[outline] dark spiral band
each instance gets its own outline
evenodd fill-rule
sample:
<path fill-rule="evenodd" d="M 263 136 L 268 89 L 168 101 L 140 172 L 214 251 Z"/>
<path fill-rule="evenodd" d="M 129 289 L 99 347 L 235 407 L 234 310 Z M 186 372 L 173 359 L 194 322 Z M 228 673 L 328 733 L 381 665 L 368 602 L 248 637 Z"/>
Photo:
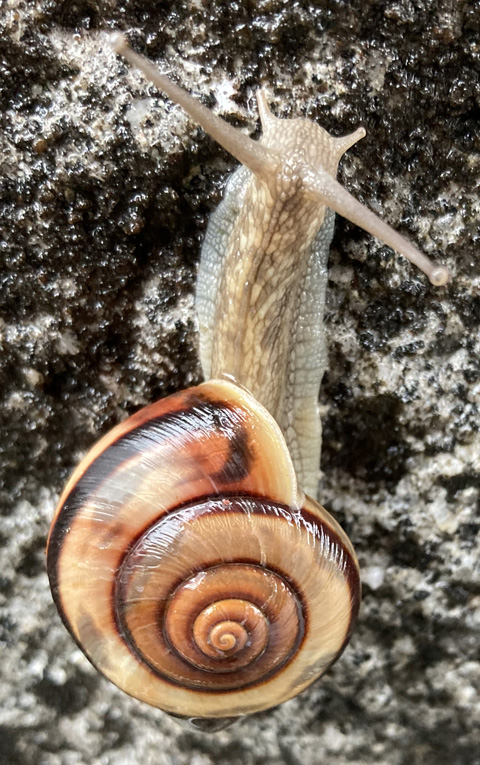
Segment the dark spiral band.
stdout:
<path fill-rule="evenodd" d="M 278 570 L 271 569 L 266 558 L 260 566 L 262 555 L 255 529 L 271 522 L 287 523 L 279 519 L 280 509 L 265 501 L 251 498 L 230 498 L 227 508 L 222 500 L 209 500 L 199 505 L 187 507 L 165 518 L 144 533 L 125 558 L 117 583 L 115 605 L 119 629 L 126 635 L 132 651 L 151 671 L 173 683 L 210 692 L 230 691 L 260 683 L 282 668 L 299 648 L 304 635 L 306 615 L 302 606 L 302 597 Z M 233 541 L 237 539 L 237 547 L 244 555 L 230 554 L 230 560 L 221 560 L 218 539 L 234 550 Z M 143 624 L 152 624 L 152 630 L 143 629 Z"/>

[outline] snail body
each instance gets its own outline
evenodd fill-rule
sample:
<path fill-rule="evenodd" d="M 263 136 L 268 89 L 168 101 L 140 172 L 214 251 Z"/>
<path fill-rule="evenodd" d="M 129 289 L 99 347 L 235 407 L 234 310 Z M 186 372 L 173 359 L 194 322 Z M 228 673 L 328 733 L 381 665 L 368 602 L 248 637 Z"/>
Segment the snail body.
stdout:
<path fill-rule="evenodd" d="M 264 92 L 257 96 L 264 137 L 257 143 L 231 127 L 129 49 L 121 35 L 116 37 L 115 48 L 150 77 L 243 164 L 229 182 L 225 199 L 210 221 L 202 254 L 196 294 L 202 368 L 207 382 L 145 408 L 104 436 L 79 465 L 62 494 L 50 532 L 46 557 L 53 596 L 66 626 L 91 662 L 121 689 L 144 701 L 211 730 L 231 718 L 272 707 L 300 692 L 332 664 L 345 647 L 358 612 L 360 597 L 359 567 L 350 541 L 328 512 L 306 494 L 316 495 L 321 440 L 317 401 L 326 358 L 322 321 L 326 290 L 328 249 L 333 232 L 334 210 L 340 211 L 414 260 L 436 284 L 446 283 L 447 271 L 431 263 L 411 245 L 348 194 L 334 179 L 340 156 L 364 134 L 363 128 L 344 138 L 334 138 L 309 120 L 279 120 L 269 112 Z"/>

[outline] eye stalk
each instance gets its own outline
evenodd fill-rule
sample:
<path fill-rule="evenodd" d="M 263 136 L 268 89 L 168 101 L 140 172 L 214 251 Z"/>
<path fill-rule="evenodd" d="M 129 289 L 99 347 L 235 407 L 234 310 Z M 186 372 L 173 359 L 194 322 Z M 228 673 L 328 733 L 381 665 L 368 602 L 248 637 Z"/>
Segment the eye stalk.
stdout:
<path fill-rule="evenodd" d="M 116 33 L 110 36 L 110 42 L 115 52 L 122 55 L 130 64 L 138 69 L 160 90 L 164 93 L 175 103 L 181 106 L 197 124 L 201 127 L 224 148 L 243 164 L 256 174 L 263 174 L 274 171 L 277 162 L 271 152 L 266 152 L 259 144 L 243 134 L 202 104 L 195 98 L 164 75 L 145 57 L 136 53 L 130 48 L 124 35 L 120 33 Z"/>
<path fill-rule="evenodd" d="M 285 158 L 271 146 L 250 139 L 224 121 L 164 75 L 146 58 L 136 53 L 130 48 L 124 35 L 119 32 L 110 36 L 110 42 L 114 50 L 123 56 L 173 101 L 182 106 L 191 117 L 195 121 L 222 146 L 260 178 L 280 172 Z M 319 160 L 318 167 L 314 173 L 307 167 L 302 177 L 304 186 L 310 196 L 375 236 L 401 254 L 425 273 L 433 286 L 445 286 L 451 278 L 447 267 L 435 264 L 409 241 L 387 224 L 344 189 Z M 366 134 L 362 126 L 350 135 L 342 138 L 330 138 L 331 144 L 329 151 L 340 156 Z M 264 131 L 278 122 L 268 107 L 265 91 L 260 90 L 257 95 L 258 108 Z"/>
<path fill-rule="evenodd" d="M 333 177 L 319 168 L 314 174 L 310 173 L 304 180 L 305 187 L 310 195 L 379 239 L 396 251 L 404 256 L 426 274 L 432 285 L 437 286 L 445 286 L 451 277 L 447 268 L 434 263 L 408 240 L 386 223 L 368 208 L 357 200 Z"/>

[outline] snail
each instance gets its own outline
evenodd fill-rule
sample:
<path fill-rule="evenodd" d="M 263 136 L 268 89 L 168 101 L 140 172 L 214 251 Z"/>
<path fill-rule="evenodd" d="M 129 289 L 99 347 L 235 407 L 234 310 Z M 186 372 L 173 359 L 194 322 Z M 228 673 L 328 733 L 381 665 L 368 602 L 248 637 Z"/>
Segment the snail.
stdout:
<path fill-rule="evenodd" d="M 437 285 L 445 284 L 449 275 L 354 199 L 334 178 L 341 155 L 366 133 L 362 128 L 343 138 L 335 138 L 307 119 L 279 120 L 269 111 L 264 91 L 257 95 L 263 135 L 257 143 L 227 124 L 129 48 L 122 35 L 114 35 L 113 45 L 242 163 L 228 182 L 225 198 L 209 222 L 198 275 L 196 301 L 199 324 L 201 362 L 206 382 L 145 407 L 105 435 L 79 464 L 62 493 L 48 538 L 47 563 L 53 598 L 68 630 L 94 667 L 127 693 L 203 730 L 217 730 L 240 716 L 272 707 L 296 695 L 324 673 L 341 654 L 348 641 L 360 608 L 359 564 L 349 538 L 329 513 L 311 497 L 316 496 L 321 434 L 316 400 L 327 357 L 322 327 L 328 250 L 333 233 L 334 211 L 338 211 L 410 258 Z"/>

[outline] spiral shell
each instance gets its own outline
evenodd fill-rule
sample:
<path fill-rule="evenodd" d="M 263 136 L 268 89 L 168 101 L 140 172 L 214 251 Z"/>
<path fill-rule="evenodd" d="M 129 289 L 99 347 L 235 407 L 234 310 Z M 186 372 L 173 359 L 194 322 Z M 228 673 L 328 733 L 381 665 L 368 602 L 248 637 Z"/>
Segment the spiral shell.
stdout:
<path fill-rule="evenodd" d="M 110 432 L 93 448 L 71 478 L 60 501 L 48 543 L 48 569 L 53 595 L 65 624 L 87 657 L 104 675 L 129 694 L 175 715 L 207 719 L 233 717 L 272 707 L 300 692 L 327 669 L 345 647 L 358 610 L 360 590 L 357 561 L 348 537 L 324 509 L 298 491 L 293 467 L 282 434 L 272 417 L 248 392 L 228 382 L 213 381 L 174 395 L 144 409 Z"/>

